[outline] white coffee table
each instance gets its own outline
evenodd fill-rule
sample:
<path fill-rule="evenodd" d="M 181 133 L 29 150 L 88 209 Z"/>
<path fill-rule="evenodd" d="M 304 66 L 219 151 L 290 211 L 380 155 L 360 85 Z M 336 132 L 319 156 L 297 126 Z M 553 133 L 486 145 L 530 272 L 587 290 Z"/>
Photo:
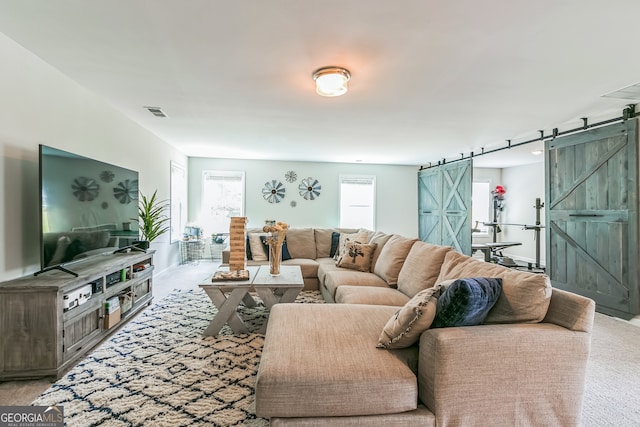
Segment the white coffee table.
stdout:
<path fill-rule="evenodd" d="M 299 266 L 287 266 L 281 265 L 281 274 L 277 276 L 270 276 L 268 265 L 248 267 L 250 278 L 244 281 L 228 281 L 203 283 L 199 285 L 207 294 L 218 309 L 218 313 L 214 317 L 207 328 L 202 334 L 206 336 L 214 336 L 218 334 L 226 322 L 235 333 L 248 333 L 248 328 L 237 313 L 237 309 L 241 301 L 245 303 L 245 306 L 252 307 L 256 305 L 254 300 L 248 292 L 253 288 L 269 310 L 277 303 L 289 303 L 294 302 L 297 296 L 304 286 L 301 270 Z M 266 333 L 266 323 L 260 328 L 259 333 Z"/>

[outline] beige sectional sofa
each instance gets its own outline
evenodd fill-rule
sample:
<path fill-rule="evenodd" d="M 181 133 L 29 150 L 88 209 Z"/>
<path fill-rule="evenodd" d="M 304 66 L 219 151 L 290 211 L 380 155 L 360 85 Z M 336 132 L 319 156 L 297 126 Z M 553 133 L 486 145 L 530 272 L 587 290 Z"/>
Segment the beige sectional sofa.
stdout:
<path fill-rule="evenodd" d="M 433 245 L 401 236 L 367 232 L 368 241 L 377 240 L 369 272 L 337 267 L 330 255 L 330 230 L 305 231 L 288 235 L 313 237 L 317 258 L 294 258 L 288 261 L 306 266 L 305 283 L 320 290 L 327 301 L 341 304 L 278 304 L 272 308 L 256 383 L 256 415 L 270 419 L 272 426 L 448 426 L 579 425 L 586 367 L 589 352 L 595 305 L 592 300 L 551 287 L 547 276 L 509 269 L 462 255 L 446 247 Z M 455 279 L 470 277 L 500 278 L 500 295 L 481 325 L 431 328 L 419 332 L 415 344 L 395 349 L 379 348 L 383 330 L 416 299 Z M 292 256 L 311 246 L 293 243 L 289 243 Z"/>

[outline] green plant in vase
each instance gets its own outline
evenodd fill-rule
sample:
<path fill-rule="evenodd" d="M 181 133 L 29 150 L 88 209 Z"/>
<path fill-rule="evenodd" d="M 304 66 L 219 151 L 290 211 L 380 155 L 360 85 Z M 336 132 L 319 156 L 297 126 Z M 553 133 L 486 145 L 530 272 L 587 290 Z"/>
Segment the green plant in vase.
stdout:
<path fill-rule="evenodd" d="M 150 241 L 151 242 L 162 234 L 169 230 L 170 226 L 168 225 L 169 217 L 164 212 L 171 205 L 165 200 L 157 200 L 157 189 L 149 198 L 141 194 L 138 207 L 141 239 L 141 244 L 136 245 L 143 249 L 147 249 Z"/>

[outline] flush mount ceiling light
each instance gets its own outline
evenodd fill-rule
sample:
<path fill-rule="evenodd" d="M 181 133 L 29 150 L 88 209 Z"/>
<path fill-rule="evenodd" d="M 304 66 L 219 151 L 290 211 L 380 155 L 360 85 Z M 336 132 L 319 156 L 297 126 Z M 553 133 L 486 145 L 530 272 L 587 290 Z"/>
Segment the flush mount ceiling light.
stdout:
<path fill-rule="evenodd" d="M 316 84 L 316 90 L 317 94 L 327 97 L 333 97 L 343 95 L 348 91 L 347 84 L 350 79 L 350 73 L 347 69 L 339 67 L 324 67 L 317 70 L 313 73 L 313 78 Z"/>

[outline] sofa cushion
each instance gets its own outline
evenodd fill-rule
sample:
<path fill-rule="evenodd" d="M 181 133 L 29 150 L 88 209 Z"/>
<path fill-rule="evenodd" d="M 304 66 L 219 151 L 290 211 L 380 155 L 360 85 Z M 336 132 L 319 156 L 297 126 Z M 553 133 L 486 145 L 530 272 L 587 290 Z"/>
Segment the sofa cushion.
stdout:
<path fill-rule="evenodd" d="M 409 297 L 412 297 L 422 290 L 432 287 L 435 283 L 440 272 L 446 253 L 452 250 L 452 247 L 429 244 L 421 241 L 416 241 L 411 248 L 399 273 L 397 286 L 398 290 L 404 293 Z"/>
<path fill-rule="evenodd" d="M 338 229 L 330 228 L 315 228 L 314 232 L 316 248 L 316 258 L 320 258 L 331 257 L 330 253 L 332 242 L 332 237 L 333 233 L 337 233 L 339 235 Z"/>
<path fill-rule="evenodd" d="M 317 254 L 316 249 L 315 234 L 313 228 L 290 228 L 287 233 L 288 250 L 292 258 L 299 258 L 316 259 Z"/>
<path fill-rule="evenodd" d="M 373 254 L 378 244 L 364 244 L 347 240 L 345 247 L 345 253 L 337 262 L 337 266 L 363 272 L 369 272 L 370 270 L 371 262 Z"/>
<path fill-rule="evenodd" d="M 438 299 L 443 289 L 443 285 L 438 285 L 419 292 L 402 307 L 388 320 L 379 337 L 377 347 L 390 349 L 397 348 L 404 348 L 415 344 L 419 339 L 421 334 L 431 326 L 435 316 Z"/>
<path fill-rule="evenodd" d="M 342 285 L 336 289 L 335 300 L 336 303 L 351 304 L 386 305 L 389 306 L 402 306 L 409 301 L 409 297 L 395 289 L 387 287 L 357 286 Z"/>
<path fill-rule="evenodd" d="M 487 316 L 484 323 L 537 323 L 544 319 L 550 302 L 552 290 L 549 278 L 546 275 L 516 270 L 472 258 L 454 251 L 449 251 L 446 255 L 437 282 L 438 283 L 448 279 L 453 279 L 471 277 L 493 277 L 502 279 L 502 290 L 497 302 Z"/>
<path fill-rule="evenodd" d="M 326 272 L 324 282 L 321 282 L 334 302 L 337 288 L 344 285 L 357 286 L 373 286 L 387 288 L 389 287 L 385 281 L 374 273 L 362 272 L 340 268 L 337 270 Z"/>
<path fill-rule="evenodd" d="M 394 234 L 389 239 L 385 244 L 382 249 L 375 265 L 374 272 L 386 281 L 388 285 L 396 287 L 400 271 L 406 258 L 409 253 L 411 248 L 418 239 L 412 238 L 408 238 Z"/>
<path fill-rule="evenodd" d="M 435 320 L 433 322 L 433 327 L 445 327 L 472 326 L 482 324 L 487 315 L 496 302 L 500 294 L 502 278 L 471 278 L 457 279 L 447 285 L 441 284 L 437 286 L 444 286 L 444 290 L 438 300 Z"/>
<path fill-rule="evenodd" d="M 256 395 L 256 414 L 261 417 L 308 417 L 332 415 L 336 417 L 345 416 L 391 414 L 414 410 L 417 406 L 418 400 L 416 376 L 410 366 L 417 353 L 417 347 L 401 350 L 382 351 L 375 348 L 381 328 L 398 307 L 333 304 L 276 304 L 271 311 L 255 385 Z"/>
<path fill-rule="evenodd" d="M 371 271 L 374 271 L 376 263 L 384 246 L 388 240 L 393 236 L 382 232 L 377 232 L 370 236 L 369 243 L 373 243 L 377 244 L 376 250 L 374 252 L 371 263 Z"/>
<path fill-rule="evenodd" d="M 303 258 L 293 258 L 288 260 L 283 260 L 282 265 L 296 265 L 300 266 L 303 278 L 313 278 L 317 277 L 319 263 L 315 260 Z"/>
<path fill-rule="evenodd" d="M 319 263 L 318 271 L 317 273 L 319 282 L 322 283 L 325 281 L 325 276 L 328 271 L 336 271 L 342 269 L 336 265 L 336 261 L 332 258 L 319 258 L 315 260 Z"/>

